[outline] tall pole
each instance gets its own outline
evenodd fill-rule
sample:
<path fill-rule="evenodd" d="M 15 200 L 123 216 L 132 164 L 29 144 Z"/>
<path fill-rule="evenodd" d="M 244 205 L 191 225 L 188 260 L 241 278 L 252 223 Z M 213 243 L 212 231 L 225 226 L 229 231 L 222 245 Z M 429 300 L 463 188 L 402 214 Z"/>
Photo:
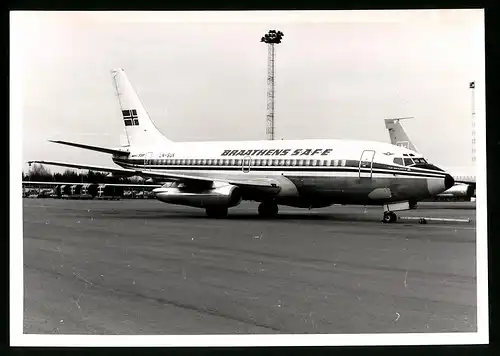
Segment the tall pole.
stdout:
<path fill-rule="evenodd" d="M 268 74 L 267 81 L 268 85 L 267 96 L 267 120 L 266 135 L 268 140 L 274 140 L 275 127 L 274 120 L 275 98 L 275 43 L 268 43 Z"/>
<path fill-rule="evenodd" d="M 476 159 L 476 150 L 475 145 L 476 147 L 475 122 L 475 81 L 471 81 L 473 82 L 470 82 L 469 87 L 471 91 L 471 103 L 472 113 L 471 117 L 472 135 L 472 164 L 475 165 Z"/>
<path fill-rule="evenodd" d="M 268 72 L 267 81 L 268 85 L 267 94 L 267 112 L 266 116 L 267 120 L 266 135 L 268 140 L 274 140 L 275 138 L 275 67 L 275 45 L 281 43 L 283 35 L 282 31 L 270 30 L 265 36 L 261 38 L 261 42 L 268 44 Z"/>

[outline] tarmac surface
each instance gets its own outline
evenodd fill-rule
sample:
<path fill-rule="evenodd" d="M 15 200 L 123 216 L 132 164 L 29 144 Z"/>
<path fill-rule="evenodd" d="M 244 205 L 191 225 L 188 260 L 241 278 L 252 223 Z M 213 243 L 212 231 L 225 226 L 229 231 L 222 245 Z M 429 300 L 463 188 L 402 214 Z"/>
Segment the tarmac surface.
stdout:
<path fill-rule="evenodd" d="M 476 312 L 476 240 L 474 203 L 419 203 L 418 209 L 400 213 L 401 216 L 424 216 L 473 219 L 468 223 L 431 221 L 427 224 L 404 220 L 391 224 L 381 224 L 382 211 L 381 207 L 338 206 L 310 211 L 280 207 L 280 217 L 270 220 L 258 218 L 255 203 L 244 203 L 232 209 L 227 219 L 206 219 L 203 210 L 165 204 L 154 200 L 80 201 L 49 199 L 23 199 L 24 267 L 24 333 L 61 334 L 227 334 L 250 333 L 356 333 L 477 331 Z"/>

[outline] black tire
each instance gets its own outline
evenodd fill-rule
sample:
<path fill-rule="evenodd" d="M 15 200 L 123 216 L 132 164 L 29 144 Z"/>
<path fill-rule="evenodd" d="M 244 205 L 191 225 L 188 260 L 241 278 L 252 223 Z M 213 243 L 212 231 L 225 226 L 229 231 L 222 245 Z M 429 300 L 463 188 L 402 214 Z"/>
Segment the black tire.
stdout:
<path fill-rule="evenodd" d="M 383 220 L 381 220 L 385 223 L 391 223 L 393 220 L 392 216 L 390 212 L 384 212 L 383 216 Z"/>
<path fill-rule="evenodd" d="M 206 215 L 211 218 L 223 218 L 227 217 L 228 213 L 228 208 L 226 207 L 216 207 L 212 208 L 207 208 L 206 211 Z"/>
<path fill-rule="evenodd" d="M 272 202 L 264 202 L 259 205 L 258 210 L 259 216 L 267 218 L 277 217 L 279 209 L 277 205 L 278 204 L 276 204 Z"/>

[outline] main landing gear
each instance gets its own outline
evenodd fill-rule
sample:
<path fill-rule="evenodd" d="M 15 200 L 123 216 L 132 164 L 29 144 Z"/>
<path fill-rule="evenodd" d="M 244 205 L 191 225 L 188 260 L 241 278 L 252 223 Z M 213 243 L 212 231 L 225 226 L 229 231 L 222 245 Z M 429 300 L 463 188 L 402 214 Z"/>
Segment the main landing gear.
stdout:
<path fill-rule="evenodd" d="M 208 207 L 210 208 L 206 208 L 206 215 L 211 218 L 223 218 L 227 217 L 228 213 L 228 208 L 226 207 Z"/>
<path fill-rule="evenodd" d="M 397 214 L 392 211 L 385 211 L 383 215 L 383 220 L 381 220 L 385 223 L 389 223 L 396 222 L 397 220 Z"/>
<path fill-rule="evenodd" d="M 268 202 L 263 202 L 259 205 L 258 210 L 259 216 L 269 218 L 276 217 L 278 214 L 278 206 L 275 202 L 271 201 L 266 201 Z"/>

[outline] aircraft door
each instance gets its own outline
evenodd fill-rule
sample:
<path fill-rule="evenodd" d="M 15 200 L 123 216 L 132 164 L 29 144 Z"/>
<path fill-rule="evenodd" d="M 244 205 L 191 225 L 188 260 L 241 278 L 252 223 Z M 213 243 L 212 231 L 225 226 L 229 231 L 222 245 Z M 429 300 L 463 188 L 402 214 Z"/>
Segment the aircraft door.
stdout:
<path fill-rule="evenodd" d="M 373 158 L 374 160 L 375 151 L 373 150 L 364 150 L 362 153 L 359 164 L 359 178 L 372 178 Z"/>
<path fill-rule="evenodd" d="M 153 154 L 152 152 L 148 152 L 145 157 L 144 162 L 145 170 L 151 169 L 151 158 Z"/>
<path fill-rule="evenodd" d="M 249 156 L 245 156 L 242 161 L 242 170 L 244 173 L 248 173 L 250 171 L 251 161 L 251 157 Z"/>

